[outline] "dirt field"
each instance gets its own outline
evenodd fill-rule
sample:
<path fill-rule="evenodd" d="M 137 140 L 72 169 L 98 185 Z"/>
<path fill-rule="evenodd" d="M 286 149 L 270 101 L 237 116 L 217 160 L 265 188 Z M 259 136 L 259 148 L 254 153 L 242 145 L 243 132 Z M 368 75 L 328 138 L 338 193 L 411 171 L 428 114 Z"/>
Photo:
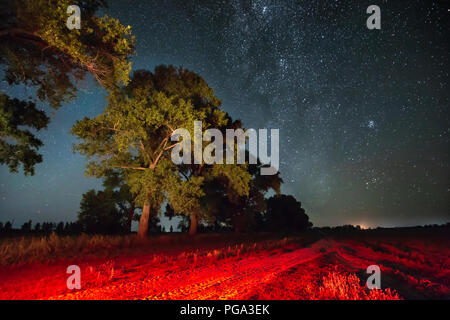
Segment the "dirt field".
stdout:
<path fill-rule="evenodd" d="M 417 240 L 412 237 L 369 236 L 360 237 L 324 237 L 310 241 L 288 240 L 261 241 L 250 244 L 216 246 L 216 248 L 172 250 L 170 254 L 161 252 L 127 254 L 114 257 L 92 258 L 82 261 L 75 259 L 46 263 L 31 263 L 20 266 L 4 266 L 0 268 L 0 299 L 7 299 L 424 299 L 450 299 L 450 243 L 446 237 L 421 237 Z M 382 290 L 367 290 L 364 285 L 367 278 L 366 267 L 375 264 L 380 267 Z M 69 264 L 78 264 L 81 269 L 81 290 L 68 290 L 66 284 L 67 276 L 66 269 Z"/>

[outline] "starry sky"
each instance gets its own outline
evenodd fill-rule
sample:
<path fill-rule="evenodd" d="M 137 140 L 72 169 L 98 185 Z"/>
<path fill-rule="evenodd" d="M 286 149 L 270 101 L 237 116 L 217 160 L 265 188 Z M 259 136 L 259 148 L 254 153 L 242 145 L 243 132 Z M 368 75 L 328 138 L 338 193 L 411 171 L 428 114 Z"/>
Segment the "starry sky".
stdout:
<path fill-rule="evenodd" d="M 443 1 L 318 0 L 314 1 L 226 0 L 112 1 L 104 12 L 120 19 L 123 24 L 131 26 L 137 41 L 137 56 L 133 58 L 133 69 L 151 69 L 160 64 L 181 65 L 198 73 L 208 82 L 223 103 L 223 109 L 236 119 L 241 119 L 247 128 L 276 128 L 280 130 L 280 173 L 285 182 L 281 190 L 299 199 L 316 226 L 356 224 L 368 227 L 444 223 L 450 221 L 449 121 L 450 91 L 449 85 L 450 59 L 450 3 Z M 105 106 L 105 92 L 90 79 L 81 83 L 77 99 L 54 113 L 48 129 L 38 134 L 45 144 L 41 150 L 45 161 L 36 167 L 36 174 L 32 177 L 9 173 L 7 167 L 0 167 L 0 221 L 15 219 L 16 228 L 25 221 L 74 221 L 76 217 L 82 193 L 92 188 L 101 188 L 101 181 L 83 176 L 86 159 L 71 152 L 75 139 L 68 133 L 76 119 L 100 114 Z M 366 8 L 373 3 L 381 7 L 381 30 L 368 30 Z M 0 88 L 13 96 L 27 96 L 29 88 L 8 88 L 3 81 Z"/>

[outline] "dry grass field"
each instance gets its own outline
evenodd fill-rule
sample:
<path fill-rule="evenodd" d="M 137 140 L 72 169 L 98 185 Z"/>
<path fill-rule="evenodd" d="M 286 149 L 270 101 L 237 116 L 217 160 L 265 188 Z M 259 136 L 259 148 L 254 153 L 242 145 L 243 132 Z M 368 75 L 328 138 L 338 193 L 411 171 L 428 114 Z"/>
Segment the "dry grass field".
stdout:
<path fill-rule="evenodd" d="M 268 235 L 247 235 L 211 234 L 199 235 L 193 239 L 183 235 L 161 236 L 142 241 L 133 236 L 97 236 L 61 237 L 54 235 L 42 238 L 24 238 L 2 239 L 0 245 L 0 299 L 296 299 L 450 299 L 450 244 L 447 229 L 438 232 L 424 232 L 413 236 L 412 232 L 407 233 L 363 231 L 350 235 L 325 235 L 315 232 L 287 237 Z M 367 278 L 366 267 L 375 264 L 381 268 L 381 290 L 369 290 L 364 286 Z M 67 276 L 66 269 L 71 263 L 81 267 L 81 290 L 69 290 L 66 285 Z"/>

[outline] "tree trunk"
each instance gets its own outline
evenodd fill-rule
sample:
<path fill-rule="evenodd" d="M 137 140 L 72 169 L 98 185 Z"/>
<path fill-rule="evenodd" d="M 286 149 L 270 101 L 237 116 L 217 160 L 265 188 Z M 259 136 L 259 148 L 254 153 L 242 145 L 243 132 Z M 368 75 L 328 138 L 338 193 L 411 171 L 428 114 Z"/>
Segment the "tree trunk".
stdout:
<path fill-rule="evenodd" d="M 197 233 L 197 229 L 198 223 L 197 216 L 196 212 L 192 212 L 190 216 L 190 222 L 189 235 L 195 235 Z"/>
<path fill-rule="evenodd" d="M 241 233 L 245 231 L 246 226 L 246 222 L 245 220 L 246 218 L 244 214 L 237 214 L 233 216 L 232 219 L 234 230 L 235 233 Z"/>
<path fill-rule="evenodd" d="M 147 236 L 149 224 L 150 210 L 150 204 L 148 203 L 146 203 L 143 207 L 138 229 L 138 237 L 140 238 L 144 238 Z"/>
<path fill-rule="evenodd" d="M 131 232 L 131 228 L 134 215 L 135 209 L 134 205 L 131 205 L 130 209 L 128 209 L 127 218 L 127 232 Z"/>

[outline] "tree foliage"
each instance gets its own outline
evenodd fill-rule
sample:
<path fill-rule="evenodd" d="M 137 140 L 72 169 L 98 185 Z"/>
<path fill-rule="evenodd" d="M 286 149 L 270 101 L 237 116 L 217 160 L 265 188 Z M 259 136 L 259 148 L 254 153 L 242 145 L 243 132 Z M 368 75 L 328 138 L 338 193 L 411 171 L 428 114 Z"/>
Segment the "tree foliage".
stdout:
<path fill-rule="evenodd" d="M 312 222 L 309 222 L 309 218 L 306 214 L 304 209 L 301 206 L 301 202 L 297 201 L 293 196 L 289 195 L 279 194 L 267 199 L 266 222 L 269 229 L 273 231 L 289 231 L 291 232 L 302 231 L 312 226 Z"/>
<path fill-rule="evenodd" d="M 88 71 L 105 87 L 128 83 L 128 75 L 131 70 L 131 63 L 127 58 L 134 52 L 134 37 L 131 33 L 131 26 L 124 26 L 116 19 L 108 16 L 96 17 L 95 12 L 101 7 L 105 7 L 105 1 L 99 0 L 6 0 L 1 3 L 0 38 L 0 62 L 6 66 L 5 75 L 9 84 L 23 84 L 37 87 L 37 95 L 41 101 L 49 101 L 54 108 L 58 108 L 62 103 L 74 97 L 76 88 L 71 79 L 82 79 Z M 81 29 L 67 29 L 66 22 L 68 18 L 67 9 L 71 5 L 78 5 L 81 10 Z"/>
<path fill-rule="evenodd" d="M 83 194 L 80 206 L 80 211 L 78 215 L 78 221 L 81 225 L 84 232 L 91 233 L 114 233 L 123 232 L 126 227 L 126 218 L 117 207 L 114 195 L 111 191 L 101 191 L 89 190 L 87 193 Z"/>
<path fill-rule="evenodd" d="M 71 131 L 82 140 L 74 149 L 90 159 L 86 174 L 100 177 L 113 168 L 123 170 L 123 174 L 132 193 L 136 195 L 136 204 L 144 207 L 143 217 L 151 205 L 152 210 L 158 211 L 164 201 L 168 200 L 176 213 L 190 214 L 199 210 L 200 200 L 204 195 L 204 180 L 211 176 L 222 176 L 228 179 L 228 184 L 240 195 L 248 194 L 248 182 L 250 178 L 246 171 L 246 165 L 223 165 L 205 166 L 204 163 L 187 167 L 173 164 L 170 155 L 171 149 L 177 144 L 170 140 L 172 133 L 178 128 L 186 128 L 194 137 L 194 121 L 203 121 L 205 130 L 210 127 L 219 128 L 226 126 L 229 118 L 225 112 L 219 109 L 221 103 L 204 79 L 188 70 L 171 66 L 158 66 L 154 72 L 139 70 L 134 73 L 128 86 L 120 90 L 113 91 L 108 98 L 108 104 L 104 113 L 92 119 L 86 118 L 77 122 Z M 204 168 L 204 174 L 198 174 Z"/>
<path fill-rule="evenodd" d="M 255 221 L 259 214 L 266 211 L 266 196 L 270 191 L 279 194 L 281 185 L 283 181 L 278 173 L 275 175 L 261 175 L 261 169 L 264 165 L 258 160 L 256 164 L 248 164 L 247 169 L 251 179 L 249 183 L 249 190 L 248 195 L 238 195 L 224 183 L 223 179 L 219 178 L 211 180 L 207 188 L 207 195 L 204 200 L 205 207 L 211 212 L 210 216 L 214 216 L 216 225 L 225 225 L 232 226 L 236 232 L 248 231 L 256 228 L 257 221 Z M 249 155 L 247 151 L 247 160 Z"/>
<path fill-rule="evenodd" d="M 76 82 L 84 78 L 87 73 L 91 73 L 103 87 L 109 90 L 128 83 L 131 64 L 128 58 L 134 51 L 134 37 L 129 26 L 124 26 L 116 19 L 108 16 L 96 17 L 95 12 L 106 5 L 104 0 L 5 0 L 0 3 L 0 65 L 4 71 L 5 81 L 11 86 L 20 84 L 35 89 L 38 101 L 47 102 L 56 109 L 66 102 L 74 98 L 76 93 Z M 22 136 L 16 145 L 4 142 L 5 136 L 17 140 L 17 132 L 11 132 L 10 128 L 14 128 L 14 123 L 21 121 L 15 115 L 20 117 L 25 108 L 40 118 L 27 124 L 33 128 L 43 127 L 49 120 L 34 108 L 37 101 L 25 102 L 11 99 L 5 94 L 1 99 L 2 143 L 0 147 L 0 161 L 9 165 L 11 171 L 16 172 L 19 164 L 23 163 L 25 174 L 33 174 L 34 164 L 41 162 L 43 158 L 35 152 L 42 143 L 29 132 Z M 67 11 L 68 5 L 78 5 L 81 10 L 81 29 L 69 30 L 66 25 L 68 17 Z M 10 115 L 3 115 L 7 111 Z"/>
<path fill-rule="evenodd" d="M 80 206 L 81 210 L 78 217 L 78 221 L 86 232 L 93 233 L 106 233 L 131 232 L 131 223 L 139 217 L 135 212 L 137 208 L 134 202 L 134 196 L 130 193 L 130 188 L 125 182 L 119 170 L 109 170 L 105 175 L 103 181 L 104 190 L 98 191 L 91 190 L 83 194 Z"/>
<path fill-rule="evenodd" d="M 126 182 L 120 170 L 109 170 L 105 175 L 103 180 L 103 184 L 105 191 L 112 193 L 112 195 L 121 215 L 123 216 L 126 223 L 125 228 L 128 232 L 131 231 L 131 225 L 133 220 L 137 220 L 138 216 L 135 212 L 137 208 L 134 195 L 132 194 L 129 186 Z"/>
<path fill-rule="evenodd" d="M 44 112 L 37 110 L 33 102 L 26 102 L 15 99 L 10 99 L 7 95 L 2 93 L 0 96 L 0 164 L 7 164 L 11 172 L 17 172 L 20 164 L 23 166 L 24 173 L 34 175 L 34 164 L 42 162 L 42 156 L 36 152 L 42 144 L 40 140 L 36 138 L 32 132 L 25 128 L 34 129 L 38 131 L 47 127 L 49 119 Z"/>

